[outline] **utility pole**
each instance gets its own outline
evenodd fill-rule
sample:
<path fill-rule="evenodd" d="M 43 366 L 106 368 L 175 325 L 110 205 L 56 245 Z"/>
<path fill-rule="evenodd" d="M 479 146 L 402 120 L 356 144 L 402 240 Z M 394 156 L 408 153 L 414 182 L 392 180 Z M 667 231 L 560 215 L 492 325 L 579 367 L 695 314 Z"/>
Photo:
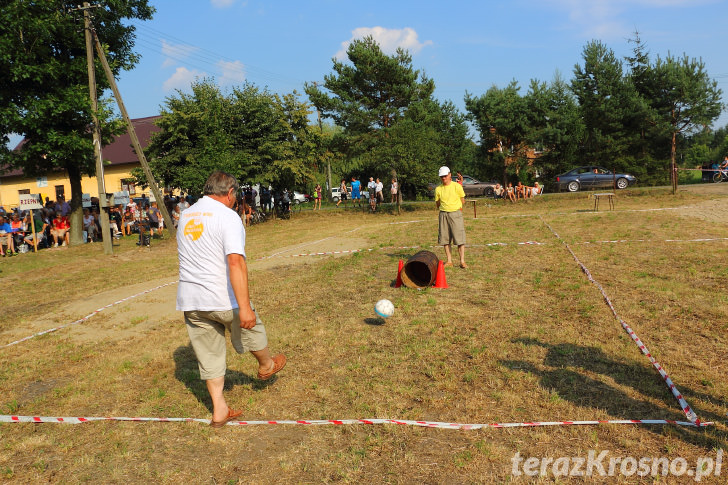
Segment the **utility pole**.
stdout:
<path fill-rule="evenodd" d="M 327 156 L 327 175 L 328 191 L 328 195 L 327 199 L 331 199 L 332 189 L 331 170 L 329 158 Z M 321 113 L 318 107 L 316 107 L 318 123 L 320 130 L 321 134 L 323 134 L 323 130 L 321 117 Z M 318 87 L 318 83 L 314 81 L 313 83 L 315 87 Z"/>
<path fill-rule="evenodd" d="M 119 108 L 127 126 L 128 133 L 151 190 L 157 202 L 158 207 L 164 219 L 164 225 L 168 228 L 172 238 L 176 236 L 172 219 L 167 209 L 162 195 L 152 174 L 141 146 L 124 104 L 120 93 L 100 42 L 94 31 L 93 36 L 97 53 L 101 62 Z"/>
<path fill-rule="evenodd" d="M 97 113 L 98 106 L 92 40 L 91 23 L 91 17 L 89 9 L 99 7 L 99 5 L 91 6 L 88 2 L 84 2 L 82 9 L 84 16 L 84 26 L 87 60 L 89 87 L 93 124 L 93 139 L 94 153 L 96 161 L 96 175 L 98 186 L 99 212 L 102 234 L 103 245 L 105 254 L 109 255 L 113 254 L 112 236 L 110 229 L 108 207 L 108 200 L 106 195 L 103 163 L 101 149 L 101 143 L 100 126 Z"/>

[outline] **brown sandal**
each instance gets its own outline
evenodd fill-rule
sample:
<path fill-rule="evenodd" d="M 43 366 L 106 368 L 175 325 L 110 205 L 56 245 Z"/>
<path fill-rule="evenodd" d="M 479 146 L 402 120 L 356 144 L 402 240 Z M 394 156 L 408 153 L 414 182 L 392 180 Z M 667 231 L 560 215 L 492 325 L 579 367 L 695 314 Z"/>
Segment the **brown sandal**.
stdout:
<path fill-rule="evenodd" d="M 233 420 L 243 414 L 243 410 L 234 410 L 229 408 L 228 414 L 226 418 L 221 421 L 216 421 L 210 420 L 210 426 L 214 428 L 220 428 L 227 424 L 228 422 Z"/>
<path fill-rule="evenodd" d="M 284 368 L 286 364 L 286 357 L 282 353 L 272 357 L 273 363 L 273 367 L 269 372 L 263 373 L 259 372 L 257 376 L 259 380 L 267 380 L 271 378 L 275 374 Z"/>

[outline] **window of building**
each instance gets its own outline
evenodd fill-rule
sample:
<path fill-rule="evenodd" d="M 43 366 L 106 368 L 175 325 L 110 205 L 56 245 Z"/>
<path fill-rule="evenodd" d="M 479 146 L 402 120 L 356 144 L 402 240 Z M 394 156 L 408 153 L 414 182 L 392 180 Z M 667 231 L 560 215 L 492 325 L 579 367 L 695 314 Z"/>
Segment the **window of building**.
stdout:
<path fill-rule="evenodd" d="M 121 190 L 124 191 L 128 191 L 129 194 L 132 195 L 136 194 L 134 179 L 122 179 L 121 182 Z"/>
<path fill-rule="evenodd" d="M 56 185 L 55 188 L 56 200 L 60 200 L 61 198 L 65 199 L 65 189 L 64 185 Z"/>

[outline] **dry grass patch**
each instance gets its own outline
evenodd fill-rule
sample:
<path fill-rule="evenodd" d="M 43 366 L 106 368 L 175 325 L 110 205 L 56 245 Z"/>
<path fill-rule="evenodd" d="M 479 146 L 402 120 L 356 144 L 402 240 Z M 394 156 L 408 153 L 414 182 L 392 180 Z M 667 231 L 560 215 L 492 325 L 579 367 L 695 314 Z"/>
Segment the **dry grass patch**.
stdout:
<path fill-rule="evenodd" d="M 0 425 L 0 476 L 16 481 L 193 482 L 277 481 L 308 482 L 501 482 L 510 479 L 512 455 L 519 450 L 523 456 L 585 456 L 587 450 L 610 450 L 612 456 L 682 456 L 692 464 L 698 456 L 714 456 L 716 447 L 726 447 L 726 331 L 728 271 L 725 242 L 668 243 L 663 240 L 728 236 L 728 225 L 700 222 L 673 211 L 629 212 L 625 209 L 666 208 L 700 203 L 706 196 L 682 192 L 677 199 L 656 192 L 622 192 L 615 212 L 586 213 L 590 200 L 565 193 L 519 204 L 492 204 L 466 220 L 469 244 L 505 243 L 501 246 L 476 246 L 466 251 L 470 270 L 448 270 L 449 290 L 392 288 L 398 261 L 417 252 L 400 246 L 430 246 L 436 242 L 436 213 L 425 205 L 401 216 L 324 211 L 252 227 L 248 235 L 251 293 L 269 332 L 272 350 L 286 352 L 290 364 L 273 383 L 256 382 L 254 359 L 228 352 L 227 399 L 250 419 L 303 419 L 392 418 L 474 423 L 603 419 L 685 419 L 666 385 L 613 318 L 595 287 L 588 282 L 567 251 L 538 218 L 540 214 L 565 239 L 613 299 L 620 315 L 636 329 L 702 419 L 719 421 L 713 428 L 697 429 L 656 426 L 618 426 L 460 431 L 383 426 L 315 427 L 230 427 L 216 432 L 200 424 L 97 423 L 78 426 Z M 0 351 L 0 389 L 5 412 L 27 415 L 83 415 L 209 417 L 210 403 L 179 314 L 173 311 L 174 286 L 109 309 L 76 328 L 61 331 Z M 123 245 L 119 255 L 108 259 L 91 247 L 3 260 L 2 273 L 17 282 L 37 279 L 39 306 L 13 305 L 0 334 L 3 343 L 20 334 L 30 321 L 48 319 L 49 308 L 61 307 L 69 319 L 80 300 L 102 306 L 176 274 L 175 244 L 166 240 L 146 251 Z M 383 324 L 373 316 L 372 304 L 380 298 L 392 299 L 397 311 Z M 374 250 L 346 255 L 282 257 L 326 248 Z M 626 243 L 579 243 L 625 238 Z M 11 298 L 28 298 L 12 285 Z M 544 245 L 517 245 L 534 240 Z"/>

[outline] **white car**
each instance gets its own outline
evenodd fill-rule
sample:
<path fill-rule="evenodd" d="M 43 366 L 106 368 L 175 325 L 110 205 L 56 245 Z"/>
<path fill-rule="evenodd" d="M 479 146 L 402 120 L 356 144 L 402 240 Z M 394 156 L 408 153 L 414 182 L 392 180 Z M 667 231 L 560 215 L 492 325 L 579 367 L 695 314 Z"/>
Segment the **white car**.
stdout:
<path fill-rule="evenodd" d="M 293 195 L 292 202 L 297 204 L 302 203 L 306 203 L 310 200 L 308 195 L 295 191 L 294 190 Z"/>
<path fill-rule="evenodd" d="M 334 202 L 338 202 L 341 197 L 341 191 L 340 187 L 336 187 L 331 190 L 331 196 Z M 367 190 L 363 191 L 360 191 L 360 197 L 364 199 L 368 199 L 369 198 L 369 194 Z M 347 192 L 347 199 L 351 199 L 351 194 Z"/>

